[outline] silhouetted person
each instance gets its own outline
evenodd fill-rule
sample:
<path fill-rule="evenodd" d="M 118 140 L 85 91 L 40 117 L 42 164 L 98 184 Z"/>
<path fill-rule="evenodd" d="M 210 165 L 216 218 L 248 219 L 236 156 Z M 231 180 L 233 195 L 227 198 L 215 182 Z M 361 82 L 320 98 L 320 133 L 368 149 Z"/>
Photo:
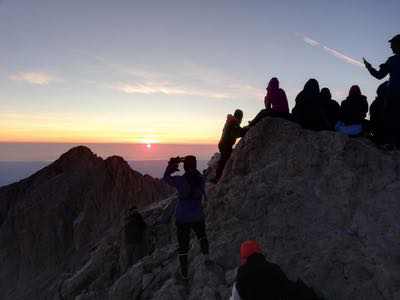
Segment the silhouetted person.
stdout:
<path fill-rule="evenodd" d="M 385 107 L 387 100 L 388 86 L 388 82 L 385 82 L 378 86 L 377 92 L 377 96 L 370 106 L 370 120 L 371 132 L 373 141 L 379 145 L 384 144 L 385 138 Z"/>
<path fill-rule="evenodd" d="M 278 265 L 268 262 L 262 252 L 261 246 L 255 241 L 250 240 L 242 243 L 240 250 L 241 265 L 238 270 L 235 284 L 232 289 L 232 295 L 230 300 L 254 300 L 277 299 L 283 299 L 287 300 L 292 299 L 300 300 L 304 299 L 311 300 L 318 298 L 312 289 L 307 287 L 301 280 L 295 283 L 290 281 Z"/>
<path fill-rule="evenodd" d="M 295 106 L 292 111 L 292 120 L 298 123 L 303 127 L 307 129 L 320 130 L 330 130 L 330 124 L 327 116 L 326 115 L 325 108 L 323 102 L 321 101 L 319 85 L 318 81 L 315 79 L 309 79 L 306 83 L 302 91 L 298 94 L 296 98 L 296 102 Z"/>
<path fill-rule="evenodd" d="M 252 126 L 259 122 L 262 119 L 267 116 L 274 117 L 289 118 L 289 109 L 287 97 L 285 91 L 279 87 L 279 80 L 274 76 L 270 81 L 266 89 L 267 93 L 264 99 L 265 109 L 261 110 L 253 120 L 249 122 Z"/>
<path fill-rule="evenodd" d="M 366 96 L 362 95 L 360 87 L 355 85 L 350 88 L 348 97 L 341 103 L 340 114 L 340 121 L 336 125 L 336 131 L 344 133 L 350 136 L 359 136 L 363 134 L 367 129 L 367 122 L 366 118 L 368 111 L 368 104 Z"/>
<path fill-rule="evenodd" d="M 326 88 L 322 88 L 320 94 L 322 104 L 323 103 L 325 111 L 325 114 L 329 122 L 330 128 L 330 130 L 335 130 L 335 126 L 339 119 L 340 115 L 340 106 L 337 101 L 333 100 L 332 97 L 331 93 L 329 89 L 329 88 L 324 87 Z"/>
<path fill-rule="evenodd" d="M 138 211 L 136 207 L 131 207 L 125 215 L 124 224 L 125 252 L 125 268 L 130 266 L 148 253 L 148 247 L 146 237 L 146 230 L 147 226 L 141 215 Z"/>
<path fill-rule="evenodd" d="M 170 160 L 163 176 L 164 181 L 177 189 L 178 195 L 178 200 L 175 212 L 178 244 L 179 244 L 178 253 L 181 277 L 186 280 L 188 277 L 188 254 L 190 246 L 190 234 L 193 229 L 200 243 L 201 250 L 205 258 L 205 263 L 209 263 L 209 245 L 206 233 L 205 221 L 205 217 L 202 206 L 203 195 L 205 197 L 205 181 L 202 174 L 197 169 L 197 164 L 196 157 L 191 155 L 185 157 L 183 161 L 185 173 L 181 176 L 170 176 L 175 172 L 179 171 L 178 165 L 181 161 L 179 158 Z"/>
<path fill-rule="evenodd" d="M 364 59 L 365 66 L 372 76 L 378 79 L 383 79 L 388 75 L 390 76 L 387 88 L 387 99 L 384 112 L 385 118 L 385 123 L 384 127 L 385 132 L 384 143 L 394 145 L 398 147 L 400 146 L 400 117 L 399 119 L 400 111 L 400 35 L 397 35 L 389 41 L 394 55 L 390 57 L 384 64 L 380 65 L 379 71 L 373 68 L 371 64 Z"/>
<path fill-rule="evenodd" d="M 240 125 L 242 121 L 243 116 L 243 112 L 238 109 L 234 113 L 234 115 L 229 114 L 225 123 L 220 141 L 219 142 L 218 146 L 220 153 L 220 157 L 217 168 L 216 173 L 216 178 L 212 181 L 216 183 L 221 177 L 226 163 L 230 157 L 231 153 L 232 153 L 233 147 L 237 139 L 244 136 L 247 131 L 246 127 L 242 128 Z"/>

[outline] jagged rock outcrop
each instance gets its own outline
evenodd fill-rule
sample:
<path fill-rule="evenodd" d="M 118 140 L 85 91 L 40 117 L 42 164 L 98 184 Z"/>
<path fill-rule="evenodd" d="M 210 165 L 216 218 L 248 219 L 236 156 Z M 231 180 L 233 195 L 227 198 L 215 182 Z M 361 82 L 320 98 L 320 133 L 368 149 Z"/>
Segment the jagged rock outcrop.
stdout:
<path fill-rule="evenodd" d="M 109 228 L 83 259 L 75 259 L 73 267 L 69 262 L 69 270 L 56 275 L 56 279 L 36 280 L 43 290 L 54 291 L 52 299 L 228 299 L 239 261 L 239 245 L 246 239 L 256 239 L 263 245 L 268 259 L 280 265 L 287 275 L 294 280 L 300 278 L 325 299 L 400 299 L 400 293 L 400 153 L 381 151 L 367 140 L 350 138 L 333 132 L 316 132 L 305 130 L 293 123 L 281 119 L 267 118 L 251 129 L 239 143 L 227 164 L 223 176 L 218 185 L 208 185 L 207 222 L 212 258 L 216 264 L 206 267 L 203 263 L 197 242 L 193 240 L 190 255 L 190 281 L 186 286 L 175 279 L 177 267 L 176 243 L 173 220 L 166 224 L 161 223 L 173 202 L 173 197 L 142 208 L 140 212 L 148 225 L 148 237 L 152 240 L 150 254 L 138 260 L 125 271 L 119 267 L 121 224 Z M 11 206 L 4 201 L 0 213 L 2 220 Z M 38 294 L 31 294 L 33 299 L 46 299 Z"/>
<path fill-rule="evenodd" d="M 252 128 L 240 142 L 226 166 L 223 177 L 218 184 L 209 186 L 207 211 L 209 237 L 211 244 L 211 255 L 216 264 L 211 268 L 205 268 L 197 245 L 194 241 L 190 256 L 190 281 L 187 287 L 174 280 L 177 263 L 173 245 L 166 244 L 134 266 L 143 278 L 153 278 L 148 285 L 135 281 L 136 289 L 142 291 L 136 299 L 227 299 L 235 276 L 235 270 L 239 263 L 239 248 L 241 241 L 254 238 L 263 244 L 267 258 L 280 266 L 292 280 L 300 278 L 324 299 L 400 299 L 400 240 L 400 152 L 384 152 L 365 139 L 354 139 L 332 132 L 315 132 L 303 129 L 291 122 L 279 119 L 267 118 Z M 113 286 L 113 291 L 118 290 L 119 299 L 129 299 L 122 284 Z"/>
<path fill-rule="evenodd" d="M 121 214 L 132 206 L 142 207 L 162 199 L 171 194 L 173 190 L 160 181 L 133 171 L 123 159 L 115 156 L 102 160 L 85 147 L 81 146 L 72 149 L 63 155 L 56 161 L 27 179 L 0 189 L 0 299 L 53 299 L 59 291 L 53 285 L 57 282 L 57 278 L 66 272 L 74 272 L 78 268 L 88 268 L 91 272 L 81 272 L 88 278 L 83 278 L 80 282 L 98 280 L 99 287 L 103 278 L 96 278 L 99 271 L 86 261 L 91 257 L 103 260 L 100 273 L 117 274 L 119 267 L 110 257 L 119 255 L 118 243 L 110 238 L 114 227 L 118 226 Z M 108 251 L 95 251 L 99 245 L 107 244 L 107 238 L 112 240 L 111 247 L 102 247 Z M 80 287 L 72 286 L 70 290 L 80 291 Z"/>

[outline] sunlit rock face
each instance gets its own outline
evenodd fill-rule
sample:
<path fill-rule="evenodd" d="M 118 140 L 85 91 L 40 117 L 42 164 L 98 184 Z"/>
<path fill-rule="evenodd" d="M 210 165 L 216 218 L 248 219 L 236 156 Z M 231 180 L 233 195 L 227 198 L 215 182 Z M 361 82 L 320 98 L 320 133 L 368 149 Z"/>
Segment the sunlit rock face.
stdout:
<path fill-rule="evenodd" d="M 333 132 L 316 132 L 305 130 L 293 123 L 279 119 L 267 118 L 251 129 L 239 143 L 227 164 L 220 183 L 207 185 L 208 201 L 206 205 L 207 227 L 214 265 L 205 267 L 197 242 L 194 238 L 190 254 L 189 284 L 184 284 L 176 279 L 177 261 L 174 219 L 166 218 L 173 209 L 176 197 L 170 195 L 171 191 L 159 182 L 149 178 L 137 177 L 134 171 L 116 166 L 124 163 L 116 157 L 105 161 L 95 157 L 90 164 L 78 163 L 83 170 L 73 190 L 60 179 L 59 167 L 36 174 L 55 184 L 47 185 L 44 195 L 74 195 L 73 199 L 81 199 L 77 195 L 90 195 L 89 200 L 72 202 L 80 214 L 73 214 L 72 223 L 64 221 L 57 200 L 47 201 L 37 209 L 30 203 L 39 203 L 44 190 L 40 181 L 33 179 L 0 190 L 1 258 L 7 267 L 1 270 L 1 298 L 12 299 L 228 299 L 239 261 L 239 245 L 246 239 L 256 239 L 262 244 L 267 259 L 281 266 L 290 279 L 300 278 L 324 299 L 399 299 L 400 295 L 400 153 L 381 151 L 367 140 L 350 138 Z M 127 267 L 121 263 L 125 246 L 121 238 L 123 226 L 120 207 L 127 207 L 129 202 L 142 204 L 140 212 L 148 226 L 146 233 L 149 248 L 148 255 L 137 257 L 132 265 Z M 142 197 L 129 198 L 129 176 L 143 182 Z M 101 179 L 101 187 L 92 192 L 92 177 Z M 211 175 L 218 159 L 214 159 L 208 171 Z M 117 198 L 114 202 L 94 199 L 109 199 L 111 194 Z M 39 230 L 47 227 L 60 229 L 45 231 Z M 47 226 L 59 222 L 61 227 Z M 107 168 L 95 167 L 107 164 Z M 46 250 L 46 244 L 53 250 Z M 93 167 L 97 172 L 89 172 Z"/>

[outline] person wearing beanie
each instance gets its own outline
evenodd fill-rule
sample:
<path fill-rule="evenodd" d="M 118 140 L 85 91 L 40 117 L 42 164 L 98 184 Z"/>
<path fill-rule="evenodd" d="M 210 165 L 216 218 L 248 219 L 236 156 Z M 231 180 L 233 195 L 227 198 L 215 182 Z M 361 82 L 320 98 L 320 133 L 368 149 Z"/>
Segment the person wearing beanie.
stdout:
<path fill-rule="evenodd" d="M 242 243 L 240 249 L 240 266 L 237 273 L 236 281 L 232 289 L 232 294 L 230 300 L 261 300 L 270 299 L 274 300 L 283 299 L 302 299 L 315 300 L 319 299 L 311 288 L 309 288 L 300 280 L 292 283 L 278 265 L 267 261 L 263 254 L 261 245 L 256 240 L 249 240 Z"/>

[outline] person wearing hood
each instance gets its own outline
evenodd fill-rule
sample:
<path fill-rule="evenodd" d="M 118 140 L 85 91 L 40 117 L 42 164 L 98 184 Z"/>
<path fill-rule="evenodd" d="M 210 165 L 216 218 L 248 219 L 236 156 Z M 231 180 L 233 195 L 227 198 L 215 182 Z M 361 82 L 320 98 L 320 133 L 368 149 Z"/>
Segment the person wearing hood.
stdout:
<path fill-rule="evenodd" d="M 325 114 L 329 122 L 330 128 L 330 130 L 335 130 L 335 126 L 339 119 L 340 115 L 340 106 L 337 101 L 333 100 L 329 88 L 324 87 L 323 89 L 322 87 L 320 94 L 321 100 L 324 106 L 325 112 Z"/>
<path fill-rule="evenodd" d="M 289 109 L 287 97 L 285 91 L 279 86 L 279 82 L 278 78 L 274 77 L 270 80 L 266 89 L 267 93 L 264 99 L 265 109 L 261 110 L 252 121 L 249 122 L 249 125 L 253 126 L 259 122 L 262 119 L 268 116 L 272 117 L 289 118 Z"/>
<path fill-rule="evenodd" d="M 340 114 L 340 121 L 336 125 L 336 131 L 344 133 L 350 136 L 359 136 L 366 131 L 366 118 L 368 111 L 368 104 L 366 96 L 362 95 L 360 87 L 357 85 L 353 85 L 350 89 L 348 97 L 341 103 Z"/>
<path fill-rule="evenodd" d="M 297 96 L 295 100 L 296 104 L 292 111 L 292 120 L 300 124 L 303 128 L 315 130 L 330 130 L 330 123 L 326 114 L 325 109 L 325 104 L 321 101 L 319 84 L 316 79 L 309 79 L 306 83 L 303 89 Z"/>
<path fill-rule="evenodd" d="M 190 239 L 191 231 L 194 231 L 200 244 L 201 251 L 204 256 L 204 262 L 206 265 L 210 263 L 209 254 L 209 244 L 206 233 L 205 218 L 204 212 L 202 206 L 202 199 L 206 200 L 205 193 L 205 181 L 203 176 L 197 169 L 197 161 L 195 156 L 190 155 L 183 158 L 184 174 L 172 176 L 173 173 L 179 171 L 179 164 L 183 160 L 180 158 L 171 158 L 163 176 L 163 181 L 177 189 L 178 195 L 178 199 L 175 210 L 175 215 L 177 231 L 178 249 L 178 256 L 180 267 L 180 277 L 184 280 L 188 280 L 188 271 L 189 265 L 188 254 L 190 247 Z"/>
<path fill-rule="evenodd" d="M 217 183 L 221 177 L 226 163 L 230 157 L 233 149 L 234 143 L 235 145 L 237 139 L 244 136 L 248 129 L 247 127 L 240 127 L 243 117 L 243 113 L 240 109 L 236 109 L 233 115 L 229 114 L 225 123 L 220 141 L 219 142 L 218 146 L 220 153 L 220 158 L 218 162 L 215 179 L 211 182 Z"/>
<path fill-rule="evenodd" d="M 385 133 L 382 142 L 390 146 L 400 147 L 400 117 L 399 119 L 400 111 L 400 33 L 388 41 L 394 54 L 394 55 L 388 58 L 388 59 L 383 65 L 382 63 L 377 71 L 365 58 L 364 61 L 365 66 L 372 76 L 380 80 L 389 75 L 389 80 L 387 84 L 386 101 L 383 114 L 384 114 L 384 131 Z"/>
<path fill-rule="evenodd" d="M 230 300 L 253 300 L 276 299 L 293 299 L 300 300 L 304 299 L 311 300 L 315 300 L 319 299 L 311 288 L 307 287 L 300 279 L 296 282 L 291 282 L 279 266 L 268 261 L 262 253 L 262 249 L 259 243 L 254 240 L 249 240 L 242 243 L 240 249 L 240 266 L 237 272 L 236 280 L 233 286 Z"/>

